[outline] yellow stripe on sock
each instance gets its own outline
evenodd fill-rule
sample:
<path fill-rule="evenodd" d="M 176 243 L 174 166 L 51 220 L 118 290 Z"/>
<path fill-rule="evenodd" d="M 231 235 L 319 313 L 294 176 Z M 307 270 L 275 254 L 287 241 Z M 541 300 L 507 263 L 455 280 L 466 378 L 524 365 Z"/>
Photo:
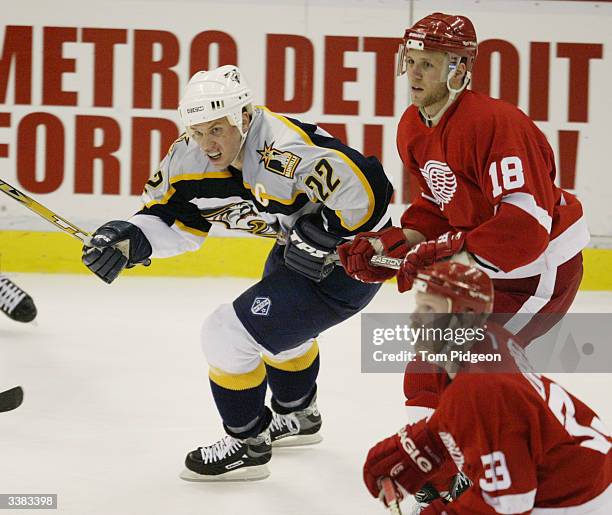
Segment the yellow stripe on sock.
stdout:
<path fill-rule="evenodd" d="M 313 344 L 307 352 L 301 356 L 284 361 L 276 361 L 264 355 L 263 359 L 268 366 L 285 371 L 294 372 L 298 372 L 306 369 L 311 366 L 319 353 L 318 342 L 315 340 Z"/>
<path fill-rule="evenodd" d="M 264 363 L 261 360 L 258 367 L 252 371 L 244 374 L 233 374 L 227 373 L 214 367 L 209 367 L 209 377 L 214 383 L 223 388 L 231 390 L 243 390 L 255 388 L 261 385 L 266 376 L 266 371 Z"/>

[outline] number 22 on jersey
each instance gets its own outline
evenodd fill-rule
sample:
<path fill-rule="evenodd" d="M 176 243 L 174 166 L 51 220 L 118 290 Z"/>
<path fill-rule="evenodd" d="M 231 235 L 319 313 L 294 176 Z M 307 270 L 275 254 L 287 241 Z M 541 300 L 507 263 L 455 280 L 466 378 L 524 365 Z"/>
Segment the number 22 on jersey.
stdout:
<path fill-rule="evenodd" d="M 326 159 L 321 159 L 315 167 L 315 172 L 307 177 L 303 183 L 314 192 L 316 191 L 320 200 L 324 202 L 329 197 L 331 193 L 335 191 L 341 182 L 339 178 L 334 177 L 332 167 Z"/>

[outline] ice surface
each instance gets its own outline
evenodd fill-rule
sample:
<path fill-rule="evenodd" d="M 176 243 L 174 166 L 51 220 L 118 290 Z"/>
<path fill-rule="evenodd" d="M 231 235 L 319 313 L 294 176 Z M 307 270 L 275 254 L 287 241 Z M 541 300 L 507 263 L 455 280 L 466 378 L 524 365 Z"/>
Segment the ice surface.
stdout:
<path fill-rule="evenodd" d="M 187 279 L 124 277 L 109 287 L 93 276 L 10 274 L 13 279 L 33 296 L 40 311 L 35 325 L 19 325 L 6 317 L 0 318 L 0 389 L 21 383 L 25 391 L 24 404 L 16 411 L 0 414 L 0 493 L 58 493 L 59 514 L 125 515 L 360 515 L 386 513 L 382 506 L 370 497 L 361 481 L 361 466 L 369 446 L 400 428 L 404 418 L 401 374 L 360 374 L 359 316 L 326 332 L 319 338 L 322 365 L 319 381 L 319 404 L 323 417 L 323 443 L 314 447 L 276 450 L 270 465 L 272 476 L 261 482 L 221 484 L 189 483 L 178 479 L 186 452 L 204 443 L 215 441 L 223 435 L 206 376 L 206 365 L 200 349 L 199 332 L 202 321 L 219 303 L 229 302 L 253 281 L 237 279 Z M 610 428 L 612 415 L 609 393 L 612 389 L 612 375 L 567 375 L 554 375 L 569 390 L 594 408 Z M 367 310 L 374 312 L 398 312 L 412 307 L 412 295 L 397 295 L 392 285 L 386 285 Z M 612 293 L 580 292 L 573 310 L 589 312 L 612 311 Z"/>

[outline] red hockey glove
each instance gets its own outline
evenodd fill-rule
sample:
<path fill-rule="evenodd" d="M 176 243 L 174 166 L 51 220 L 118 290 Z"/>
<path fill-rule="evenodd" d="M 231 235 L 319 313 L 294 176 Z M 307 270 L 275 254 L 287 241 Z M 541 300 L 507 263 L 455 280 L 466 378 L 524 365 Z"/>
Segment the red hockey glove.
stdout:
<path fill-rule="evenodd" d="M 435 240 L 426 241 L 419 244 L 409 251 L 402 264 L 397 276 L 397 284 L 399 292 L 404 292 L 411 289 L 415 278 L 419 269 L 433 264 L 438 261 L 449 258 L 458 253 L 463 249 L 467 233 L 463 232 L 449 232 L 440 236 Z"/>
<path fill-rule="evenodd" d="M 339 246 L 337 250 L 341 262 L 347 274 L 356 279 L 368 283 L 381 283 L 396 276 L 397 270 L 371 265 L 370 260 L 376 252 L 369 239 L 375 239 L 381 243 L 384 255 L 396 258 L 402 258 L 406 255 L 410 248 L 401 228 L 395 227 L 390 227 L 377 232 L 359 233 L 352 241 Z"/>
<path fill-rule="evenodd" d="M 367 488 L 374 497 L 379 497 L 381 489 L 380 482 L 383 477 L 390 477 L 405 490 L 411 493 L 417 492 L 431 474 L 442 464 L 446 457 L 443 445 L 427 428 L 424 420 L 414 425 L 407 425 L 396 434 L 380 442 L 369 451 L 363 470 L 364 480 Z"/>

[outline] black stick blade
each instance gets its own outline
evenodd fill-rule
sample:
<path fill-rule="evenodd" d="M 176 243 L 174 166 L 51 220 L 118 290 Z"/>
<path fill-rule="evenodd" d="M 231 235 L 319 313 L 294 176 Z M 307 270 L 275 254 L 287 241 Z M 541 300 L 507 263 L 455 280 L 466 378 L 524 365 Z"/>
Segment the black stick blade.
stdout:
<path fill-rule="evenodd" d="M 0 393 L 0 412 L 4 412 L 13 410 L 20 406 L 23 400 L 23 389 L 19 386 L 15 387 Z"/>

